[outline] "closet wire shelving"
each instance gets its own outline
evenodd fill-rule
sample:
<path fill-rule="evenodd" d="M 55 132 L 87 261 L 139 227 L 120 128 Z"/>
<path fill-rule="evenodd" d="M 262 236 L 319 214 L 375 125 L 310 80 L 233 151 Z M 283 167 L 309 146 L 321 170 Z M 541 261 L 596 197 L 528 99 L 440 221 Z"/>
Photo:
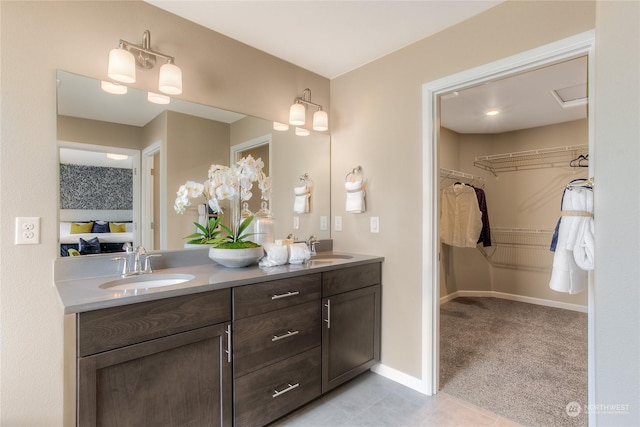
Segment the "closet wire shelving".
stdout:
<path fill-rule="evenodd" d="M 533 150 L 476 157 L 473 165 L 488 172 L 491 172 L 496 178 L 498 173 L 504 172 L 534 169 L 569 166 L 570 162 L 579 156 L 588 154 L 588 145 L 571 145 L 566 146 Z"/>
<path fill-rule="evenodd" d="M 441 185 L 447 179 L 459 181 L 472 185 L 477 185 L 483 188 L 486 181 L 485 178 L 478 176 L 455 170 L 443 168 L 440 168 L 439 176 Z"/>
<path fill-rule="evenodd" d="M 550 249 L 550 244 L 555 230 L 530 228 L 516 228 L 496 227 L 491 229 L 492 246 L 486 247 L 476 246 L 482 254 L 493 267 L 521 270 L 538 271 L 551 271 L 554 253 Z"/>

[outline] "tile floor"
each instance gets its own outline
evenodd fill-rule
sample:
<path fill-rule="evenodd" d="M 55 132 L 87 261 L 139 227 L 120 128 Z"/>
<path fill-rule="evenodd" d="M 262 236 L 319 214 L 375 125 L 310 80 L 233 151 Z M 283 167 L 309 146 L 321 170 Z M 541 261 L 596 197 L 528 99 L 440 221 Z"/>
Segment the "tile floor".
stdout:
<path fill-rule="evenodd" d="M 442 392 L 434 396 L 427 396 L 372 372 L 368 372 L 272 424 L 278 427 L 362 427 L 366 426 L 403 427 L 437 426 L 466 427 L 492 426 L 497 427 L 517 427 L 519 424 Z"/>

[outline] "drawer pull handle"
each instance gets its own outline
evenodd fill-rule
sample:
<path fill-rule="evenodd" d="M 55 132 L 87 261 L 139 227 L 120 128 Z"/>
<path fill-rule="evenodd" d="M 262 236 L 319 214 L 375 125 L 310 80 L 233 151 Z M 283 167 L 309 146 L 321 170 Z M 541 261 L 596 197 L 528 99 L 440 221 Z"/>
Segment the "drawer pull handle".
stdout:
<path fill-rule="evenodd" d="M 280 391 L 273 389 L 274 393 L 271 397 L 275 398 L 284 394 L 300 386 L 299 382 L 292 385 L 291 383 L 288 383 L 286 388 Z"/>
<path fill-rule="evenodd" d="M 293 331 L 286 331 L 288 332 L 284 334 L 279 336 L 275 335 L 273 336 L 272 341 L 273 342 L 286 338 L 299 334 L 299 331 L 297 330 Z"/>
<path fill-rule="evenodd" d="M 330 309 L 331 311 L 330 299 L 327 299 L 327 304 L 326 302 L 325 306 L 327 309 L 327 319 L 323 319 L 325 320 L 323 321 L 327 323 L 327 329 L 330 329 L 331 317 Z"/>
<path fill-rule="evenodd" d="M 225 332 L 227 336 L 227 350 L 224 351 L 227 355 L 227 362 L 231 364 L 231 355 L 232 339 L 231 326 L 230 323 L 225 331 Z"/>
<path fill-rule="evenodd" d="M 299 295 L 299 291 L 294 291 L 292 292 L 290 291 L 285 294 L 277 294 L 273 295 L 271 299 L 273 300 L 290 297 L 294 296 Z"/>

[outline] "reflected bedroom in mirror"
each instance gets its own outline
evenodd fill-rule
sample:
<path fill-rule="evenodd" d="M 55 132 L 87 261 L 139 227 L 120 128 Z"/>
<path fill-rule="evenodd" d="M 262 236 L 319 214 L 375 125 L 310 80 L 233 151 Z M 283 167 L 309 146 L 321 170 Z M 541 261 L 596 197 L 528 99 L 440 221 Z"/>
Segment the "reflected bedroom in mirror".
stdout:
<path fill-rule="evenodd" d="M 273 179 L 273 193 L 268 208 L 274 217 L 274 238 L 284 238 L 291 233 L 302 240 L 312 235 L 320 239 L 330 239 L 329 231 L 320 227 L 330 216 L 330 135 L 311 131 L 308 136 L 297 136 L 293 128 L 283 131 L 275 130 L 271 121 L 172 98 L 168 104 L 157 104 L 149 101 L 147 93 L 130 87 L 122 95 L 105 92 L 98 80 L 63 71 L 57 71 L 57 141 L 59 149 L 59 215 L 60 225 L 59 238 L 60 256 L 101 254 L 121 251 L 127 241 L 133 246 L 142 245 L 148 250 L 173 250 L 183 248 L 186 236 L 195 232 L 194 222 L 199 221 L 198 206 L 194 204 L 182 215 L 176 214 L 173 207 L 177 189 L 188 180 L 204 182 L 211 164 L 229 164 L 248 154 L 264 159 L 266 173 Z M 296 189 L 300 187 L 301 177 L 306 177 L 312 189 L 306 208 L 302 212 L 296 209 Z M 249 208 L 253 213 L 260 209 L 259 197 L 254 197 Z"/>

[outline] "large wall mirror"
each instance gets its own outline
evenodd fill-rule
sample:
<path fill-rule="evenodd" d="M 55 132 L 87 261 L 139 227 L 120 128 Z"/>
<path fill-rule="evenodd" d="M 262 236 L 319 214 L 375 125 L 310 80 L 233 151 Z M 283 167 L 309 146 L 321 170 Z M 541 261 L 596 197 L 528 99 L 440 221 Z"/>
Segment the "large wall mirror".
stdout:
<path fill-rule="evenodd" d="M 178 187 L 188 180 L 204 182 L 210 164 L 228 164 L 235 159 L 247 154 L 263 158 L 265 170 L 273 178 L 273 193 L 269 206 L 275 221 L 275 237 L 281 239 L 292 233 L 301 240 L 313 235 L 319 238 L 330 238 L 329 230 L 320 228 L 330 217 L 330 135 L 312 132 L 307 136 L 297 136 L 292 128 L 286 131 L 274 131 L 271 121 L 176 99 L 165 105 L 150 103 L 145 92 L 129 87 L 126 94 L 112 94 L 101 90 L 101 81 L 63 71 L 57 71 L 57 135 L 60 169 L 60 226 L 59 241 L 62 257 L 77 250 L 83 254 L 116 251 L 125 240 L 152 250 L 184 248 L 183 237 L 194 232 L 199 215 L 197 205 L 193 205 L 182 215 L 175 213 L 173 205 Z M 311 192 L 307 212 L 294 212 L 295 190 L 306 175 Z M 253 197 L 250 209 L 254 212 L 259 208 L 259 194 Z M 93 223 L 90 229 L 84 224 Z"/>

